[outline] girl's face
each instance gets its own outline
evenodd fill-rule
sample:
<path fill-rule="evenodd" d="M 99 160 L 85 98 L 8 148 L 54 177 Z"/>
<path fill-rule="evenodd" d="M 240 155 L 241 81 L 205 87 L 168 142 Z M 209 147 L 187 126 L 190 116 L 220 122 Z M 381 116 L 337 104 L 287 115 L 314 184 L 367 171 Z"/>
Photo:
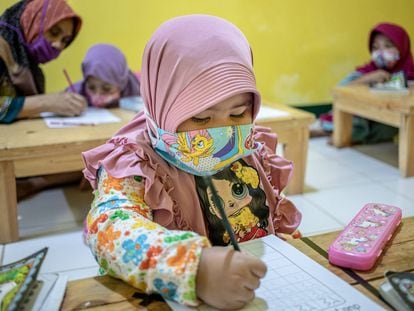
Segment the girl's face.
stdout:
<path fill-rule="evenodd" d="M 85 85 L 87 93 L 91 94 L 104 95 L 111 95 L 117 93 L 119 90 L 118 86 L 114 85 L 113 85 L 93 76 L 89 76 L 86 81 Z"/>
<path fill-rule="evenodd" d="M 372 47 L 372 51 L 370 52 L 380 51 L 384 51 L 386 50 L 393 53 L 399 53 L 398 49 L 396 47 L 389 38 L 381 34 L 376 34 L 373 40 Z"/>
<path fill-rule="evenodd" d="M 244 93 L 235 95 L 198 114 L 180 124 L 177 129 L 177 132 L 195 130 L 218 127 L 247 124 L 252 123 L 253 105 L 253 95 L 250 93 Z"/>
<path fill-rule="evenodd" d="M 74 22 L 72 18 L 68 18 L 60 21 L 48 30 L 44 34 L 45 39 L 55 48 L 61 51 L 66 48 L 68 44 L 72 41 L 73 37 L 74 27 Z"/>

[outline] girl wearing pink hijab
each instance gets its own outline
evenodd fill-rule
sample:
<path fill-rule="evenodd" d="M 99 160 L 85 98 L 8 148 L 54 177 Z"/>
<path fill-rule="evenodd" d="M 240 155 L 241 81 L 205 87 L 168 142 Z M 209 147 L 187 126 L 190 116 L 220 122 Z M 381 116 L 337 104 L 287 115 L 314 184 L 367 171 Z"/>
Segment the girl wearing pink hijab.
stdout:
<path fill-rule="evenodd" d="M 266 265 L 259 259 L 223 246 L 229 244 L 229 238 L 209 188 L 204 184 L 203 175 L 211 177 L 236 237 L 240 242 L 272 234 L 292 234 L 300 223 L 301 215 L 292 203 L 281 194 L 292 173 L 292 163 L 274 154 L 277 142 L 276 137 L 269 129 L 254 126 L 253 122 L 260 108 L 260 95 L 257 90 L 252 65 L 252 53 L 248 42 L 239 29 L 227 21 L 217 17 L 204 15 L 189 15 L 172 19 L 159 26 L 147 44 L 143 55 L 141 79 L 141 94 L 145 103 L 145 112 L 141 112 L 104 145 L 83 153 L 85 167 L 84 174 L 95 190 L 95 198 L 87 219 L 86 240 L 98 262 L 104 271 L 148 293 L 155 292 L 180 303 L 195 306 L 201 301 L 221 309 L 239 308 L 254 299 L 254 293 L 266 271 Z"/>

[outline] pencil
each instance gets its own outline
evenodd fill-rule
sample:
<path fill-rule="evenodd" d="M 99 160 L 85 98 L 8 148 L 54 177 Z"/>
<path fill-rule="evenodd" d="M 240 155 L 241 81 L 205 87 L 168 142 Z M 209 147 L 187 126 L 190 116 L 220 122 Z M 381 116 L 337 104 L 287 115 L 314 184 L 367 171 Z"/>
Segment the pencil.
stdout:
<path fill-rule="evenodd" d="M 233 230 L 227 216 L 221 201 L 219 197 L 216 189 L 214 185 L 210 176 L 203 176 L 203 178 L 205 182 L 210 189 L 212 193 L 212 199 L 214 204 L 218 209 L 226 230 L 228 233 L 230 237 L 231 243 L 236 251 L 240 251 L 240 248 L 238 244 Z"/>
<path fill-rule="evenodd" d="M 69 87 L 71 91 L 71 92 L 76 93 L 76 91 L 70 78 L 68 73 L 66 69 L 63 69 L 63 72 L 67 81 L 69 85 Z"/>

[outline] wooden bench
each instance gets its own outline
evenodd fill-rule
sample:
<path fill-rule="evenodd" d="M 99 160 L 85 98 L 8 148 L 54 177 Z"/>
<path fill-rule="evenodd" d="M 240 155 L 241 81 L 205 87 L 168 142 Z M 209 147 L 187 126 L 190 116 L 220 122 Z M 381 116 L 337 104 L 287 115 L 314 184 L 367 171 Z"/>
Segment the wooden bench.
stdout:
<path fill-rule="evenodd" d="M 398 155 L 399 161 L 399 169 L 402 177 L 407 177 L 414 176 L 414 87 L 410 86 L 410 91 L 408 95 L 394 93 L 373 92 L 366 86 L 349 86 L 347 87 L 337 87 L 333 89 L 333 115 L 334 121 L 333 144 L 337 147 L 343 147 L 351 145 L 352 125 L 352 117 L 355 115 L 399 128 L 399 150 Z"/>

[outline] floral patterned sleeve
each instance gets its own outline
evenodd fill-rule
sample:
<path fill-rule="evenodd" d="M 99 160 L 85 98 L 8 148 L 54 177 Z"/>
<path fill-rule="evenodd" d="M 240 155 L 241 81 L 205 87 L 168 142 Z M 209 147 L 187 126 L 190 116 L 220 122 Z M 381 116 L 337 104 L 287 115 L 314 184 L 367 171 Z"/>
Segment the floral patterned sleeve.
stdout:
<path fill-rule="evenodd" d="M 174 300 L 180 303 L 194 306 L 198 304 L 196 293 L 196 277 L 197 269 L 203 247 L 209 247 L 208 239 L 193 232 L 174 230 L 169 230 L 152 221 L 152 212 L 150 208 L 144 201 L 145 179 L 136 176 L 119 179 L 110 176 L 102 167 L 99 172 L 99 181 L 94 200 L 87 219 L 87 232 L 86 240 L 102 270 L 110 275 L 123 280 L 135 287 L 148 293 L 157 292 L 167 299 Z"/>

